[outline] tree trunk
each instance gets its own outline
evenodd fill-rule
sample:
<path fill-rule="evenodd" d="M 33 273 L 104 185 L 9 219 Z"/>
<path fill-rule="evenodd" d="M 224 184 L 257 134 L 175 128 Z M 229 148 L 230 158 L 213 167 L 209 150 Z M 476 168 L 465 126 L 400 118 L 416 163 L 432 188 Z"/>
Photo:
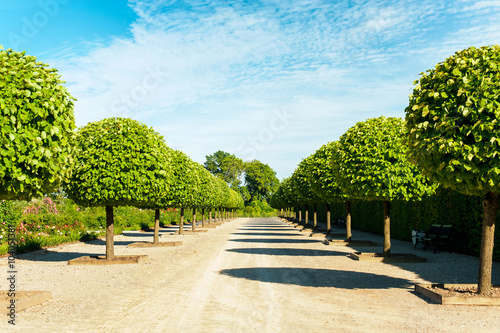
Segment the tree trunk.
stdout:
<path fill-rule="evenodd" d="M 391 206 L 389 201 L 383 201 L 384 226 L 384 239 L 383 252 L 383 256 L 390 256 L 391 245 L 390 240 L 390 208 Z"/>
<path fill-rule="evenodd" d="M 154 235 L 153 242 L 154 244 L 158 244 L 159 242 L 159 225 L 160 215 L 160 211 L 157 207 L 157 209 L 155 209 L 155 218 Z"/>
<path fill-rule="evenodd" d="M 317 224 L 317 204 L 314 204 L 313 207 L 314 208 L 313 217 L 314 228 L 316 228 Z"/>
<path fill-rule="evenodd" d="M 494 243 L 495 221 L 499 206 L 499 194 L 488 192 L 483 200 L 483 205 L 484 213 L 483 220 L 482 237 L 480 255 L 479 273 L 478 282 L 478 293 L 482 295 L 487 295 L 491 293 L 492 285 L 491 281 L 492 269 L 492 262 Z"/>
<path fill-rule="evenodd" d="M 206 227 L 205 226 L 205 210 L 206 209 L 202 208 L 202 228 Z"/>
<path fill-rule="evenodd" d="M 331 220 L 330 209 L 330 205 L 327 203 L 325 203 L 326 217 L 326 221 L 327 229 L 326 233 L 329 234 L 331 230 Z"/>
<path fill-rule="evenodd" d="M 352 237 L 352 231 L 351 212 L 351 206 L 350 201 L 346 201 L 345 203 L 346 211 L 346 226 L 345 224 L 346 232 L 346 241 L 351 241 Z"/>
<path fill-rule="evenodd" d="M 210 209 L 209 212 L 209 220 L 208 218 L 209 224 L 212 222 L 212 209 Z"/>
<path fill-rule="evenodd" d="M 105 207 L 106 213 L 106 259 L 109 260 L 113 260 L 114 258 L 114 228 L 113 207 L 111 206 L 107 206 Z"/>
<path fill-rule="evenodd" d="M 300 206 L 299 209 L 299 213 L 298 211 L 299 217 L 299 223 L 303 222 L 302 221 L 302 211 Z"/>
<path fill-rule="evenodd" d="M 305 223 L 307 226 L 309 219 L 308 221 L 309 216 L 308 215 L 309 211 L 307 210 L 309 210 L 309 206 L 307 205 L 305 205 Z"/>
<path fill-rule="evenodd" d="M 196 229 L 196 208 L 193 208 L 193 214 L 192 227 L 192 231 L 195 231 Z"/>
<path fill-rule="evenodd" d="M 179 234 L 182 235 L 183 233 L 184 214 L 184 207 L 181 207 L 180 220 L 179 230 Z"/>

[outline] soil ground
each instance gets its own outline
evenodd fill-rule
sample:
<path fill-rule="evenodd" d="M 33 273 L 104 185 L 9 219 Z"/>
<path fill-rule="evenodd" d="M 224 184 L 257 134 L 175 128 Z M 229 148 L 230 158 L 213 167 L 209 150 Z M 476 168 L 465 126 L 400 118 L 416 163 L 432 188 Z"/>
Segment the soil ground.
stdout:
<path fill-rule="evenodd" d="M 373 247 L 324 245 L 321 238 L 309 237 L 275 218 L 247 219 L 242 218 L 224 224 L 203 234 L 179 236 L 164 235 L 161 240 L 183 240 L 183 246 L 155 248 L 126 248 L 127 244 L 139 241 L 152 241 L 152 233 L 128 232 L 115 238 L 115 255 L 149 254 L 151 261 L 140 264 L 100 266 L 69 266 L 67 260 L 87 255 L 103 254 L 106 248 L 103 240 L 62 246 L 17 257 L 17 289 L 22 290 L 52 290 L 53 300 L 18 313 L 15 326 L 9 325 L 6 317 L 0 321 L 0 332 L 300 332 L 497 332 L 500 325 L 500 307 L 439 305 L 413 292 L 414 283 L 477 283 L 478 259 L 470 256 L 412 248 L 411 242 L 392 240 L 392 253 L 411 253 L 427 258 L 427 263 L 390 264 L 354 261 L 347 256 L 350 252 L 381 252 L 383 237 L 354 230 L 353 239 L 373 240 L 381 246 Z M 6 258 L 0 261 L 0 289 L 5 289 L 7 273 Z M 494 262 L 493 283 L 500 284 L 500 264 Z"/>

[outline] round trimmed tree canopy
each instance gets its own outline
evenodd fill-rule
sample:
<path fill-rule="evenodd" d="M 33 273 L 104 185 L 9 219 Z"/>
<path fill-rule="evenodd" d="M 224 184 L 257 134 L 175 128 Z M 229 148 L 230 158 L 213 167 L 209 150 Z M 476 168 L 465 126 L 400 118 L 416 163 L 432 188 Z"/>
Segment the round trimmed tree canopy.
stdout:
<path fill-rule="evenodd" d="M 460 51 L 421 75 L 410 97 L 409 106 L 405 109 L 408 134 L 408 143 L 410 151 L 409 159 L 421 168 L 422 172 L 434 181 L 459 192 L 471 195 L 483 195 L 488 192 L 500 193 L 500 46 L 493 46 L 477 48 L 473 47 Z"/>
<path fill-rule="evenodd" d="M 0 139 L 0 199 L 21 199 L 28 200 L 33 197 L 42 196 L 55 190 L 68 177 L 71 158 L 73 131 L 75 127 L 73 109 L 73 98 L 62 84 L 60 77 L 56 70 L 39 61 L 35 57 L 11 50 L 0 50 L 0 111 L 2 121 Z"/>
<path fill-rule="evenodd" d="M 406 157 L 407 147 L 402 143 L 405 135 L 404 121 L 399 118 L 383 117 L 373 118 L 359 122 L 340 137 L 338 148 L 332 155 L 332 167 L 338 184 L 347 196 L 358 199 L 373 200 L 418 200 L 427 195 L 434 193 L 437 184 L 431 184 Z"/>
<path fill-rule="evenodd" d="M 84 206 L 128 206 L 152 207 L 156 203 L 169 191 L 173 181 L 171 166 L 173 158 L 171 149 L 167 147 L 161 135 L 138 121 L 126 118 L 110 118 L 90 123 L 78 130 L 72 175 L 67 185 L 67 195 L 78 204 Z"/>

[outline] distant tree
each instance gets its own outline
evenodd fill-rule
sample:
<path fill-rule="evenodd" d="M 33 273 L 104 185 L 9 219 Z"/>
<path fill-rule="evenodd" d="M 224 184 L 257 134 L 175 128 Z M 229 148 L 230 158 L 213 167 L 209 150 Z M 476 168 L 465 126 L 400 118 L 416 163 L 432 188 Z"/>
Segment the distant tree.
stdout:
<path fill-rule="evenodd" d="M 206 160 L 203 166 L 214 175 L 223 179 L 234 189 L 238 188 L 241 182 L 240 179 L 244 171 L 244 162 L 232 154 L 219 150 L 213 154 L 206 156 Z"/>
<path fill-rule="evenodd" d="M 276 176 L 276 172 L 268 165 L 256 160 L 245 163 L 245 183 L 252 200 L 255 198 L 261 200 L 265 200 L 267 201 L 278 187 L 279 181 Z"/>
<path fill-rule="evenodd" d="M 464 194 L 482 196 L 484 211 L 478 286 L 478 293 L 487 295 L 492 289 L 491 278 L 494 241 L 495 221 L 499 206 L 500 186 L 500 65 L 500 45 L 477 48 L 473 47 L 457 52 L 433 69 L 421 74 L 420 80 L 414 81 L 416 85 L 411 96 L 409 105 L 406 109 L 407 128 L 409 132 L 408 141 L 410 152 L 409 158 L 431 179 L 445 186 Z"/>
<path fill-rule="evenodd" d="M 56 70 L 39 61 L 33 56 L 29 56 L 22 52 L 16 52 L 11 49 L 5 50 L 0 45 L 0 112 L 1 118 L 0 147 L 0 199 L 5 200 L 16 199 L 29 200 L 57 190 L 59 186 L 69 175 L 69 167 L 72 161 L 71 153 L 75 127 L 73 109 L 73 98 L 62 84 L 60 77 Z"/>

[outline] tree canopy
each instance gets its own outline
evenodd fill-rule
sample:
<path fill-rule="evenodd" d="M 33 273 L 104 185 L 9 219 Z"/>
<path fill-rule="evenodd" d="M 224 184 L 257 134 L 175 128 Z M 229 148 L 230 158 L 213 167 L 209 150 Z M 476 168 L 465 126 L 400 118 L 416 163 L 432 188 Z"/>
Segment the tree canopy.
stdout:
<path fill-rule="evenodd" d="M 267 201 L 278 187 L 279 181 L 276 176 L 276 172 L 268 165 L 256 160 L 245 163 L 245 183 L 248 191 L 251 197 L 251 200 L 255 199 Z"/>
<path fill-rule="evenodd" d="M 334 175 L 332 168 L 332 158 L 334 151 L 338 149 L 338 142 L 334 141 L 326 144 L 321 147 L 313 154 L 309 158 L 307 166 L 307 172 L 305 173 L 310 185 L 311 189 L 315 195 L 325 202 L 329 202 L 337 200 L 343 200 L 345 197 L 336 181 L 337 176 Z"/>
<path fill-rule="evenodd" d="M 418 200 L 427 195 L 433 194 L 437 186 L 430 183 L 427 178 L 423 176 L 417 168 L 407 160 L 406 155 L 407 148 L 403 143 L 405 132 L 404 121 L 399 118 L 383 117 L 372 118 L 358 123 L 340 137 L 338 148 L 331 157 L 332 165 L 338 184 L 347 196 L 352 198 L 370 200 Z"/>
<path fill-rule="evenodd" d="M 73 132 L 75 127 L 73 109 L 73 98 L 64 86 L 56 69 L 50 68 L 43 62 L 37 61 L 36 57 L 27 55 L 23 52 L 16 52 L 11 49 L 3 50 L 0 45 L 0 109 L 1 117 L 0 152 L 0 199 L 23 199 L 27 200 L 54 191 L 69 176 L 69 167 L 71 163 Z"/>
<path fill-rule="evenodd" d="M 410 160 L 421 168 L 422 172 L 431 179 L 464 194 L 475 195 L 483 195 L 489 192 L 500 192 L 500 160 L 499 156 L 500 134 L 500 104 L 499 100 L 500 88 L 500 47 L 496 46 L 477 48 L 472 47 L 458 52 L 439 64 L 435 68 L 422 73 L 420 79 L 414 82 L 416 84 L 408 106 L 405 111 L 409 138 Z"/>
<path fill-rule="evenodd" d="M 203 166 L 214 175 L 221 178 L 227 182 L 232 188 L 237 188 L 240 184 L 240 178 L 244 171 L 244 162 L 232 154 L 219 150 L 213 154 L 206 156 L 206 160 Z"/>
<path fill-rule="evenodd" d="M 171 150 L 167 147 L 161 135 L 145 125 L 131 119 L 123 118 L 108 118 L 97 122 L 89 123 L 78 131 L 71 178 L 67 185 L 67 195 L 78 204 L 84 206 L 147 206 L 157 202 L 164 193 L 171 191 L 172 177 L 170 167 L 172 160 Z"/>

